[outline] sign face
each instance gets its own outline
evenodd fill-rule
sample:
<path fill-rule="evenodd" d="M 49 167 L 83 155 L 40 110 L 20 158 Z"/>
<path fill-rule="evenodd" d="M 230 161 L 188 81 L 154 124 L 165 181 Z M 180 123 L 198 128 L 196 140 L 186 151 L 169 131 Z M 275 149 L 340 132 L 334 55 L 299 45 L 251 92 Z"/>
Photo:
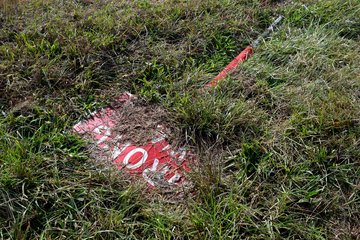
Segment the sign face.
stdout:
<path fill-rule="evenodd" d="M 73 127 L 74 131 L 88 138 L 94 144 L 93 151 L 95 151 L 96 158 L 109 161 L 116 165 L 119 170 L 125 170 L 132 174 L 141 176 L 151 187 L 160 187 L 182 185 L 185 181 L 183 173 L 189 171 L 188 160 L 193 157 L 191 153 L 183 148 L 173 149 L 168 141 L 162 125 L 158 125 L 155 129 L 151 129 L 153 133 L 151 137 L 152 140 L 143 144 L 135 144 L 128 140 L 122 140 L 130 138 L 125 137 L 126 133 L 117 133 L 117 128 L 122 124 L 121 119 L 117 118 L 117 112 L 126 111 L 123 106 L 131 104 L 135 97 L 129 93 L 124 93 L 116 100 L 116 104 L 120 106 L 114 108 L 108 107 L 100 110 L 93 113 L 91 118 L 80 122 Z"/>

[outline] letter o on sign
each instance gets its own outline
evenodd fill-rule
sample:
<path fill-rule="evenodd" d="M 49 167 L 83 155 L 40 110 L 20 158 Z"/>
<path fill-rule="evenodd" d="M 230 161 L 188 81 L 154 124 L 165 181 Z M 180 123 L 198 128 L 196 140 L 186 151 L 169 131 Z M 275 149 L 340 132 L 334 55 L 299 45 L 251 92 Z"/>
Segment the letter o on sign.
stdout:
<path fill-rule="evenodd" d="M 147 151 L 141 148 L 136 148 L 132 150 L 124 157 L 123 164 L 129 169 L 134 169 L 138 168 L 142 165 L 144 164 L 147 159 L 148 155 Z M 132 156 L 136 153 L 139 153 L 137 152 L 142 153 L 143 156 L 142 157 L 136 164 L 129 164 L 129 161 Z"/>

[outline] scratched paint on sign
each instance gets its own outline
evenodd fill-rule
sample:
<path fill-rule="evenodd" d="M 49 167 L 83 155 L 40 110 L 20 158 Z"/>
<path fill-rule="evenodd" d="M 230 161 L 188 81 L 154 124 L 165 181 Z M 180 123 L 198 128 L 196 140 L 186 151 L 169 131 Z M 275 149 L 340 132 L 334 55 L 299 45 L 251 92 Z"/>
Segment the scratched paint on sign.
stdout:
<path fill-rule="evenodd" d="M 126 131 L 118 132 L 117 129 L 121 129 L 123 123 L 122 118 L 118 118 L 120 112 L 123 117 L 123 112 L 131 108 L 135 97 L 129 93 L 123 93 L 116 101 L 116 107 L 108 107 L 94 112 L 90 118 L 80 122 L 73 127 L 74 131 L 90 139 L 94 145 L 97 157 L 102 160 L 107 160 L 113 163 L 120 170 L 125 170 L 132 174 L 140 176 L 151 186 L 155 187 L 172 186 L 179 186 L 185 183 L 184 173 L 189 171 L 189 160 L 194 158 L 193 154 L 184 148 L 180 148 L 174 149 L 167 139 L 166 128 L 160 124 L 146 132 L 148 136 L 151 132 L 151 140 L 141 144 L 131 142 Z M 145 114 L 149 111 L 144 111 Z"/>

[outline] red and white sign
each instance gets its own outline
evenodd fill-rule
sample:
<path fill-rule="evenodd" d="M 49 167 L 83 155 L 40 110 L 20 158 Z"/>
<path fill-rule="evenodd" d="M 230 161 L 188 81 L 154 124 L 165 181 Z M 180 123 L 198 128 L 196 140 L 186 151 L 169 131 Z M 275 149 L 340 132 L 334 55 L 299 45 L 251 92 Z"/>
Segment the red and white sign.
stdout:
<path fill-rule="evenodd" d="M 122 141 L 124 135 L 116 134 L 116 126 L 122 123 L 116 119 L 116 111 L 121 111 L 125 109 L 119 108 L 119 109 L 107 107 L 93 113 L 91 118 L 80 122 L 72 128 L 75 132 L 89 136 L 95 144 L 98 151 L 96 151 L 100 159 L 107 159 L 117 166 L 118 170 L 125 170 L 133 174 L 141 176 L 150 185 L 154 187 L 164 186 L 181 185 L 185 182 L 184 173 L 190 170 L 188 164 L 192 154 L 183 148 L 173 149 L 167 140 L 161 125 L 154 129 L 154 135 L 151 141 L 145 144 L 139 146 L 132 143 Z M 129 93 L 123 93 L 115 102 L 122 103 L 131 102 L 135 97 Z"/>

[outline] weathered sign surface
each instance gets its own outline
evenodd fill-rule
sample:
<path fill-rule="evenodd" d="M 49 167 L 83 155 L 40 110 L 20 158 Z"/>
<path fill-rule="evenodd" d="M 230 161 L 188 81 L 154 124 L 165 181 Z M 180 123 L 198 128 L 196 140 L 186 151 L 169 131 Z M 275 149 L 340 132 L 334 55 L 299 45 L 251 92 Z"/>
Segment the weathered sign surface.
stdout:
<path fill-rule="evenodd" d="M 194 158 L 190 152 L 183 148 L 174 149 L 170 144 L 167 138 L 168 129 L 161 122 L 161 118 L 156 117 L 161 114 L 155 110 L 137 106 L 135 102 L 136 98 L 129 93 L 123 93 L 115 102 L 114 107 L 107 107 L 94 112 L 90 118 L 80 122 L 73 127 L 73 130 L 95 144 L 90 149 L 95 159 L 102 161 L 107 161 L 115 164 L 118 169 L 126 171 L 134 175 L 140 175 L 151 187 L 178 186 L 185 183 L 184 172 L 189 171 L 189 159 Z M 159 118 L 155 121 L 154 122 L 154 118 Z M 145 118 L 149 115 L 149 119 Z M 142 121 L 138 121 L 141 117 Z"/>

